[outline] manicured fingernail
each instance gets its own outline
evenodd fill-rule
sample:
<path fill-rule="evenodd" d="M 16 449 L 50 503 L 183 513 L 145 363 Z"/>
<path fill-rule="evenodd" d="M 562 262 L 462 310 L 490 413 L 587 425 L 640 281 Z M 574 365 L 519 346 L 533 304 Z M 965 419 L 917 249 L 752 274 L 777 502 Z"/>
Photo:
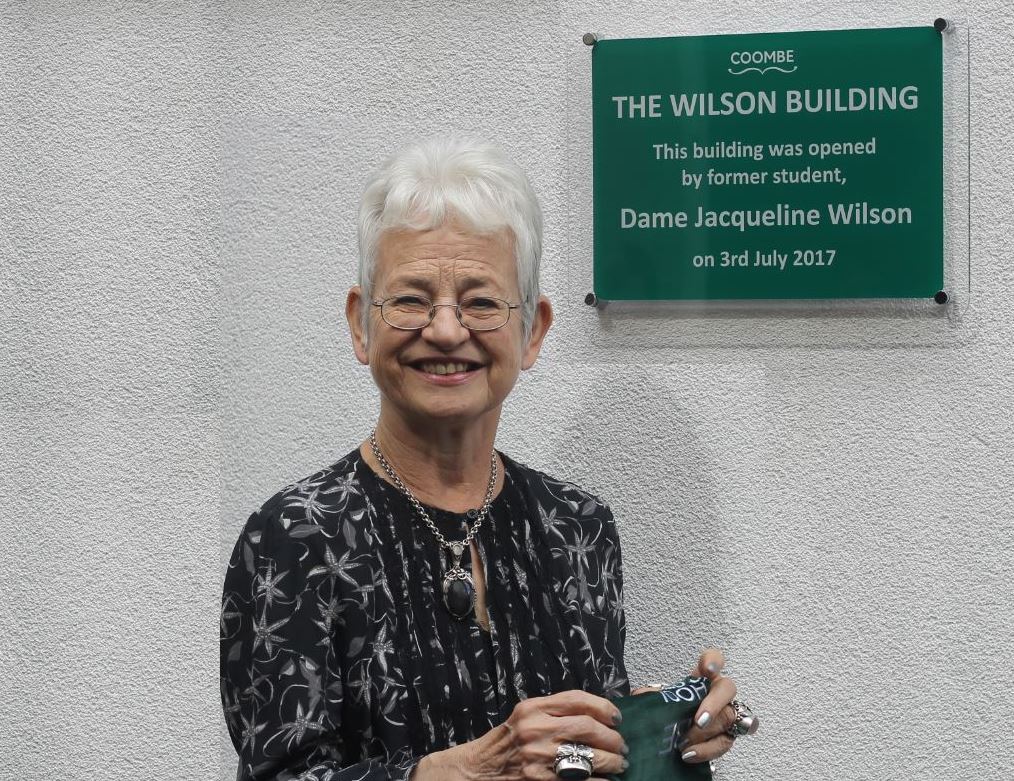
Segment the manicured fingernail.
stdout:
<path fill-rule="evenodd" d="M 718 673 L 720 669 L 719 665 L 714 662 L 710 662 L 706 665 L 706 669 L 712 673 Z"/>
<path fill-rule="evenodd" d="M 682 760 L 686 761 L 687 760 L 695 758 L 697 755 L 696 751 L 691 750 L 686 752 L 681 755 Z"/>
<path fill-rule="evenodd" d="M 622 713 L 617 711 L 613 716 L 612 719 L 614 725 L 619 725 L 622 721 Z"/>
<path fill-rule="evenodd" d="M 621 767 L 620 771 L 621 773 L 627 770 L 629 766 L 629 764 L 628 760 L 624 759 L 621 762 Z"/>
<path fill-rule="evenodd" d="M 630 749 L 626 743 L 625 742 L 622 746 L 621 751 L 622 754 L 626 755 L 630 753 Z"/>
<path fill-rule="evenodd" d="M 711 719 L 711 715 L 707 712 L 703 712 L 698 718 L 696 722 L 698 727 L 703 728 L 707 726 Z"/>

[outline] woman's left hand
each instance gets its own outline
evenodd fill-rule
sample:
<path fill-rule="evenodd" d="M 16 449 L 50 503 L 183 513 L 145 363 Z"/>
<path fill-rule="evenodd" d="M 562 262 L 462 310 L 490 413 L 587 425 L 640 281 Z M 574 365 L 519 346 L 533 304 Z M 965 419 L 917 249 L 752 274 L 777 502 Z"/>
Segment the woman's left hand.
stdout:
<path fill-rule="evenodd" d="M 736 720 L 738 714 L 729 703 L 736 697 L 737 687 L 733 680 L 720 674 L 726 663 L 723 654 L 718 649 L 707 649 L 700 656 L 697 666 L 690 674 L 710 679 L 711 683 L 709 692 L 696 711 L 693 727 L 685 736 L 678 748 L 684 761 L 688 763 L 700 763 L 716 759 L 730 750 L 735 740 L 727 732 Z"/>

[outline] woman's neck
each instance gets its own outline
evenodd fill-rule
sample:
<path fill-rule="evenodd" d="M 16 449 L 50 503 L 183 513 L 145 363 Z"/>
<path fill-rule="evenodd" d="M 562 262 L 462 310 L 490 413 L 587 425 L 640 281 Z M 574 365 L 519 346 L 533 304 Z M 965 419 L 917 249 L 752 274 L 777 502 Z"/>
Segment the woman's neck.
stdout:
<path fill-rule="evenodd" d="M 461 512 L 481 506 L 485 498 L 490 476 L 490 457 L 493 450 L 499 410 L 488 419 L 481 419 L 466 426 L 451 424 L 423 429 L 404 420 L 399 416 L 386 414 L 383 408 L 376 429 L 376 438 L 380 451 L 399 477 L 420 502 L 455 512 Z M 360 452 L 369 465 L 384 479 L 392 482 L 383 466 L 377 461 L 368 440 L 361 445 Z M 497 455 L 497 478 L 493 495 L 497 496 L 503 484 L 503 464 Z"/>

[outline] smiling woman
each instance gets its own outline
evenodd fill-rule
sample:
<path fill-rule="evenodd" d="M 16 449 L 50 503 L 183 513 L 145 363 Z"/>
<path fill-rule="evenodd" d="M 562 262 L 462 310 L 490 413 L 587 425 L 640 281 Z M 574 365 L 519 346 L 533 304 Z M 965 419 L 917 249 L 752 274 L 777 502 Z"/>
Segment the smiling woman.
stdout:
<path fill-rule="evenodd" d="M 454 441 L 469 440 L 468 444 L 485 452 L 491 448 L 504 399 L 513 387 L 521 370 L 533 366 L 553 315 L 548 299 L 537 299 L 529 328 L 508 315 L 520 297 L 512 236 L 504 229 L 479 234 L 456 218 L 437 227 L 421 230 L 392 230 L 381 236 L 372 282 L 381 306 L 367 307 L 362 286 L 355 286 L 348 295 L 347 312 L 357 359 L 369 365 L 382 396 L 378 436 L 386 442 L 404 442 L 411 433 L 421 433 L 438 421 L 441 428 L 430 435 L 447 438 L 449 425 L 460 425 Z M 478 317 L 482 328 L 475 329 L 477 301 L 503 300 L 506 312 L 492 329 Z M 363 327 L 362 309 L 371 314 Z M 460 304 L 469 303 L 467 320 Z"/>
<path fill-rule="evenodd" d="M 348 780 L 547 779 L 620 773 L 627 767 L 613 696 L 630 692 L 623 659 L 624 625 L 620 547 L 610 509 L 592 494 L 516 462 L 493 447 L 503 404 L 522 371 L 535 364 L 554 312 L 537 285 L 542 213 L 522 171 L 489 144 L 451 138 L 417 145 L 390 158 L 367 185 L 360 213 L 360 273 L 345 302 L 354 353 L 369 368 L 382 396 L 374 433 L 339 461 L 280 491 L 250 517 L 235 546 L 226 577 L 222 617 L 222 694 L 226 717 L 239 758 L 238 779 Z M 703 762 L 729 749 L 735 686 L 719 674 L 721 656 L 713 651 L 695 671 L 714 678 L 687 756 Z"/>

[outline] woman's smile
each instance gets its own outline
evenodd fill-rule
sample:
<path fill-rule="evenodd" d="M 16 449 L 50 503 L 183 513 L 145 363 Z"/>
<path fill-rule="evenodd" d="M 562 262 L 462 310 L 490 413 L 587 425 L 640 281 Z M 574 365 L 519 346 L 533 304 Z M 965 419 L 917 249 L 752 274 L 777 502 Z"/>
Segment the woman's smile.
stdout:
<path fill-rule="evenodd" d="M 439 386 L 452 386 L 461 385 L 470 381 L 485 367 L 476 364 L 470 365 L 464 364 L 441 364 L 425 364 L 418 367 L 410 365 L 412 370 L 426 381 Z"/>
<path fill-rule="evenodd" d="M 444 387 L 462 385 L 475 378 L 486 366 L 485 362 L 460 355 L 445 356 L 431 355 L 418 358 L 408 359 L 405 363 L 412 373 L 417 376 L 425 382 Z"/>

